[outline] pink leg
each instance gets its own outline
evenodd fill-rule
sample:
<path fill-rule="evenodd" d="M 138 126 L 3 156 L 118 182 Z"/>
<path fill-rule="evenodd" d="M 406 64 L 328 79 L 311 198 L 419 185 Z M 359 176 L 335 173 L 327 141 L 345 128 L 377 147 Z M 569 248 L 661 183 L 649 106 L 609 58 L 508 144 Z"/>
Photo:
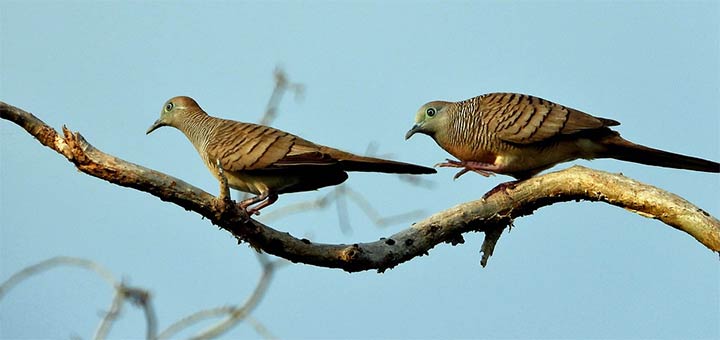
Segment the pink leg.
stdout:
<path fill-rule="evenodd" d="M 259 215 L 261 209 L 270 205 L 274 203 L 278 198 L 278 194 L 272 193 L 268 192 L 264 192 L 257 196 L 244 200 L 239 203 L 239 207 L 244 210 L 250 215 Z M 249 208 L 252 205 L 258 203 L 255 207 Z"/>
<path fill-rule="evenodd" d="M 470 161 L 457 161 L 446 159 L 446 162 L 436 164 L 435 167 L 458 167 L 463 169 L 457 173 L 454 177 L 455 180 L 467 172 L 472 171 L 481 175 L 487 177 L 494 175 L 500 169 L 497 165 L 493 164 L 480 162 Z"/>

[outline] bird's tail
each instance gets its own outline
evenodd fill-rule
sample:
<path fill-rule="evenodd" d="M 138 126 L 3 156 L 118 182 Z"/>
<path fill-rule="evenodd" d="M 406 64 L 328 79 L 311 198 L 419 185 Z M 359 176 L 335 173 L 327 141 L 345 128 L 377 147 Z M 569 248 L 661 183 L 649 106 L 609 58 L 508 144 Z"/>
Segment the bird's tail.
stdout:
<path fill-rule="evenodd" d="M 632 162 L 655 166 L 674 168 L 716 173 L 720 173 L 720 163 L 699 158 L 664 151 L 647 147 L 630 142 L 616 135 L 603 140 L 602 143 L 606 150 L 599 155 L 599 158 L 612 158 Z"/>
<path fill-rule="evenodd" d="M 370 172 L 394 173 L 399 174 L 432 174 L 437 173 L 435 169 L 408 163 L 377 158 L 361 156 L 334 149 L 332 149 L 331 153 L 334 158 L 338 159 L 339 163 L 343 170 L 347 171 Z M 330 150 L 322 150 L 327 153 Z"/>

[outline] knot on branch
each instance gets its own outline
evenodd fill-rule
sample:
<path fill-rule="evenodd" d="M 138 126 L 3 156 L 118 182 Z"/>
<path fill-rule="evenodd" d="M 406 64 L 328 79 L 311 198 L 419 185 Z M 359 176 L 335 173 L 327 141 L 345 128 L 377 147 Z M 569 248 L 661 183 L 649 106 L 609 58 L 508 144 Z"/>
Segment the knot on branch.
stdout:
<path fill-rule="evenodd" d="M 363 251 L 358 244 L 354 244 L 351 246 L 349 246 L 344 249 L 343 248 L 340 252 L 340 256 L 339 256 L 342 261 L 350 263 L 357 261 L 360 257 L 363 252 Z"/>
<path fill-rule="evenodd" d="M 72 162 L 78 166 L 87 166 L 93 162 L 86 156 L 85 149 L 89 144 L 85 140 L 80 134 L 79 132 L 73 132 L 63 125 L 62 129 L 64 137 L 64 141 L 67 146 L 66 155 L 67 159 Z"/>

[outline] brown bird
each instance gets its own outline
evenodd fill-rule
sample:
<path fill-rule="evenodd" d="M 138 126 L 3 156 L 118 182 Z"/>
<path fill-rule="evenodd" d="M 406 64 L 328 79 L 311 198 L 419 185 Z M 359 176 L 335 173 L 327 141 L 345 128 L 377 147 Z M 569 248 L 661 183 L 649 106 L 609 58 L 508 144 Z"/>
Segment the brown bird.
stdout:
<path fill-rule="evenodd" d="M 217 163 L 219 160 L 230 187 L 243 192 L 253 193 L 258 196 L 241 201 L 239 206 L 250 214 L 259 214 L 259 210 L 275 202 L 280 194 L 313 190 L 342 183 L 348 178 L 347 171 L 377 172 L 407 174 L 427 174 L 436 173 L 434 169 L 411 164 L 356 155 L 313 143 L 292 134 L 266 126 L 223 119 L 209 116 L 192 98 L 182 96 L 172 98 L 165 103 L 159 119 L 147 130 L 147 134 L 162 126 L 172 126 L 183 132 L 197 150 L 205 164 L 215 177 L 219 179 Z"/>
<path fill-rule="evenodd" d="M 415 124 L 405 135 L 406 140 L 416 133 L 427 134 L 433 138 L 439 146 L 461 161 L 448 160 L 437 165 L 443 167 L 458 167 L 463 169 L 455 175 L 456 179 L 468 171 L 473 171 L 485 176 L 495 173 L 509 175 L 519 179 L 526 179 L 557 164 L 577 159 L 611 158 L 650 165 L 716 173 L 720 172 L 720 163 L 659 150 L 632 143 L 620 137 L 619 133 L 608 128 L 621 124 L 614 120 L 601 118 L 539 98 L 528 95 L 509 93 L 492 93 L 458 102 L 433 101 L 422 106 L 416 114 Z"/>

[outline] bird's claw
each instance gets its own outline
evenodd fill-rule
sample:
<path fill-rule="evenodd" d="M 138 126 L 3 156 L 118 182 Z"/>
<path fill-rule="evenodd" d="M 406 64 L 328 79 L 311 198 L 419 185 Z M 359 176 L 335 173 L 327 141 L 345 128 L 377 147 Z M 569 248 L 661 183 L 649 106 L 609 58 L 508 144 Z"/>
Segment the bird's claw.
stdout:
<path fill-rule="evenodd" d="M 446 159 L 446 162 L 443 162 L 435 164 L 434 167 L 462 167 L 466 166 L 462 162 L 449 159 Z"/>
<path fill-rule="evenodd" d="M 249 200 L 246 200 L 239 203 L 238 204 L 238 208 L 241 210 L 245 211 L 248 215 L 249 216 L 258 215 L 260 214 L 259 209 L 258 210 L 256 206 L 251 208 L 250 206 L 255 203 Z"/>
<path fill-rule="evenodd" d="M 469 167 L 466 167 L 454 175 L 453 179 L 456 180 L 460 177 L 466 173 L 471 171 L 479 174 L 485 177 L 490 177 L 495 175 L 495 174 L 489 171 L 482 170 L 478 169 L 474 169 Z"/>
<path fill-rule="evenodd" d="M 488 198 L 494 194 L 497 193 L 501 191 L 506 194 L 508 194 L 508 190 L 513 189 L 514 189 L 516 185 L 521 181 L 517 180 L 515 181 L 511 181 L 498 184 L 498 185 L 483 195 L 482 199 L 486 199 Z"/>
<path fill-rule="evenodd" d="M 496 175 L 491 171 L 485 170 L 483 166 L 484 163 L 473 162 L 457 161 L 449 159 L 446 159 L 446 162 L 437 163 L 433 166 L 438 167 L 453 167 L 464 168 L 454 175 L 453 179 L 456 180 L 460 177 L 466 173 L 471 171 L 479 174 L 485 177 L 488 177 Z"/>
<path fill-rule="evenodd" d="M 250 217 L 254 215 L 256 216 L 260 215 L 261 211 L 260 213 L 259 209 L 251 208 L 249 209 L 247 209 L 246 211 Z"/>

